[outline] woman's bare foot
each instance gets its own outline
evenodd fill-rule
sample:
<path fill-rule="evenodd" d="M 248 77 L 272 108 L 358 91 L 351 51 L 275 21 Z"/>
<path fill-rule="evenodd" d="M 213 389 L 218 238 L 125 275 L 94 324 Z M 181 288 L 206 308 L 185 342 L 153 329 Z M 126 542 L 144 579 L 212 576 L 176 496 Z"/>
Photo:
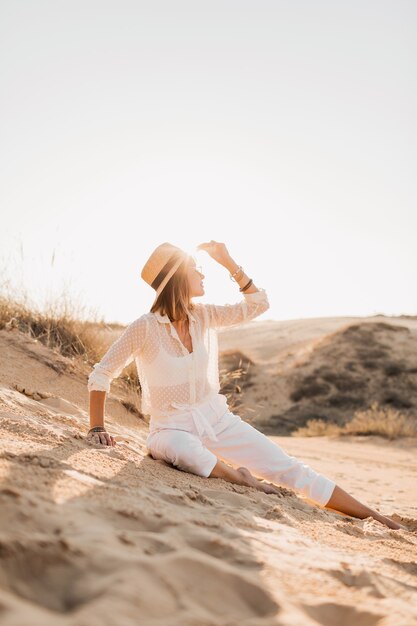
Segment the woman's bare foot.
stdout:
<path fill-rule="evenodd" d="M 387 516 L 379 515 L 375 518 L 383 524 L 387 526 L 391 529 L 400 530 L 407 530 L 409 529 L 405 526 L 396 522 Z"/>
<path fill-rule="evenodd" d="M 256 489 L 268 494 L 273 493 L 280 494 L 279 489 L 273 485 L 269 483 L 264 483 L 253 476 L 247 468 L 243 467 L 240 467 L 236 470 L 242 475 L 243 479 L 242 485 L 243 484 L 247 486 L 255 487 Z"/>
<path fill-rule="evenodd" d="M 371 517 L 376 520 L 392 529 L 399 530 L 409 530 L 403 525 L 398 523 L 390 518 L 383 515 L 359 501 L 349 494 L 343 489 L 340 486 L 336 485 L 330 498 L 325 507 L 361 519 Z"/>

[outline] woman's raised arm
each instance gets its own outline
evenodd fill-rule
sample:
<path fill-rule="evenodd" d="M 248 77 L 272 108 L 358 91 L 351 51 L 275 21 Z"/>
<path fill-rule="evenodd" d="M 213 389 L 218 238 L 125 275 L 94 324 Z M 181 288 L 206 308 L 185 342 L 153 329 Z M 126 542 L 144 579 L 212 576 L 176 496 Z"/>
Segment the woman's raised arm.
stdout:
<path fill-rule="evenodd" d="M 259 316 L 269 308 L 269 303 L 267 295 L 264 289 L 258 289 L 240 265 L 239 266 L 230 255 L 224 243 L 212 241 L 208 243 L 203 243 L 198 246 L 198 250 L 204 250 L 216 261 L 228 270 L 229 274 L 239 286 L 244 299 L 239 303 L 231 305 L 229 304 L 223 305 L 201 304 L 207 314 L 209 327 L 219 328 L 244 323 Z"/>

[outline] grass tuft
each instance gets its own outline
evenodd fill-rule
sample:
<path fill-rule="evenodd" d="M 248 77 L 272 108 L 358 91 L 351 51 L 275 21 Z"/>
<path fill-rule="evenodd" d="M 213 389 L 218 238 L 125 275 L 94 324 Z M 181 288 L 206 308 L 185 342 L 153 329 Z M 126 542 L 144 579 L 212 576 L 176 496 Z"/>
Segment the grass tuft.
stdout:
<path fill-rule="evenodd" d="M 83 320 L 78 318 L 66 299 L 62 297 L 54 303 L 50 303 L 45 309 L 39 309 L 25 298 L 15 298 L 5 295 L 0 295 L 0 330 L 5 329 L 10 331 L 17 330 L 36 339 L 49 348 L 57 351 L 65 357 L 81 357 L 84 361 L 93 363 L 100 359 L 106 346 L 103 331 L 113 329 L 101 320 Z"/>
<path fill-rule="evenodd" d="M 417 437 L 417 425 L 416 421 L 398 411 L 391 408 L 381 407 L 376 401 L 368 409 L 356 411 L 351 421 L 342 426 L 319 419 L 309 420 L 305 426 L 297 429 L 292 436 L 333 436 L 356 435 L 377 435 L 392 440 L 402 437 Z"/>

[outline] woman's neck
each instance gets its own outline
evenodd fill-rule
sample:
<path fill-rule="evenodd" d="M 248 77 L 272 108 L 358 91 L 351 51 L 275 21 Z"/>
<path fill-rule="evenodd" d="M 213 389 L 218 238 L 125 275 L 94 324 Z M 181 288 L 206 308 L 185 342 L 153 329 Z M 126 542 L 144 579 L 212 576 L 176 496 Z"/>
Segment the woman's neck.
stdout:
<path fill-rule="evenodd" d="M 188 324 L 188 318 L 186 319 L 176 320 L 172 321 L 172 323 L 177 329 L 181 330 L 185 330 Z"/>
<path fill-rule="evenodd" d="M 171 323 L 181 328 L 181 327 L 185 327 L 188 323 L 188 314 L 186 317 L 174 320 L 171 320 Z"/>

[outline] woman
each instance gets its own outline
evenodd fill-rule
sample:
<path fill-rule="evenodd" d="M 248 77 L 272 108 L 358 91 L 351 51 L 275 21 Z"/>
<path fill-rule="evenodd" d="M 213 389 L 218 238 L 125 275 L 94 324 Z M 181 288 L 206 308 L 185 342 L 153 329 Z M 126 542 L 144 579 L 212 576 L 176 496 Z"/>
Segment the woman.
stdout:
<path fill-rule="evenodd" d="M 229 271 L 230 276 L 239 286 L 244 299 L 236 304 L 223 306 L 195 303 L 191 299 L 204 294 L 203 275 L 192 257 L 169 243 L 162 244 L 153 251 L 142 270 L 141 276 L 156 292 L 151 310 L 131 323 L 109 349 L 100 362 L 95 364 L 88 380 L 90 396 L 90 429 L 87 436 L 89 442 L 113 446 L 117 443 L 104 427 L 104 399 L 112 381 L 131 362 L 135 359 L 142 393 L 142 412 L 150 416 L 149 434 L 145 443 L 153 459 L 162 459 L 179 469 L 205 477 L 218 477 L 240 485 L 252 486 L 266 493 L 280 493 L 273 482 L 294 489 L 319 505 L 362 519 L 370 516 L 392 529 L 405 528 L 353 498 L 332 480 L 320 474 L 294 457 L 289 456 L 275 443 L 229 410 L 226 398 L 220 391 L 218 364 L 217 329 L 247 322 L 263 313 L 269 306 L 265 290 L 257 288 L 241 267 L 233 260 L 224 244 L 212 241 L 197 246 Z M 268 480 L 273 484 L 262 482 L 259 478 Z"/>

